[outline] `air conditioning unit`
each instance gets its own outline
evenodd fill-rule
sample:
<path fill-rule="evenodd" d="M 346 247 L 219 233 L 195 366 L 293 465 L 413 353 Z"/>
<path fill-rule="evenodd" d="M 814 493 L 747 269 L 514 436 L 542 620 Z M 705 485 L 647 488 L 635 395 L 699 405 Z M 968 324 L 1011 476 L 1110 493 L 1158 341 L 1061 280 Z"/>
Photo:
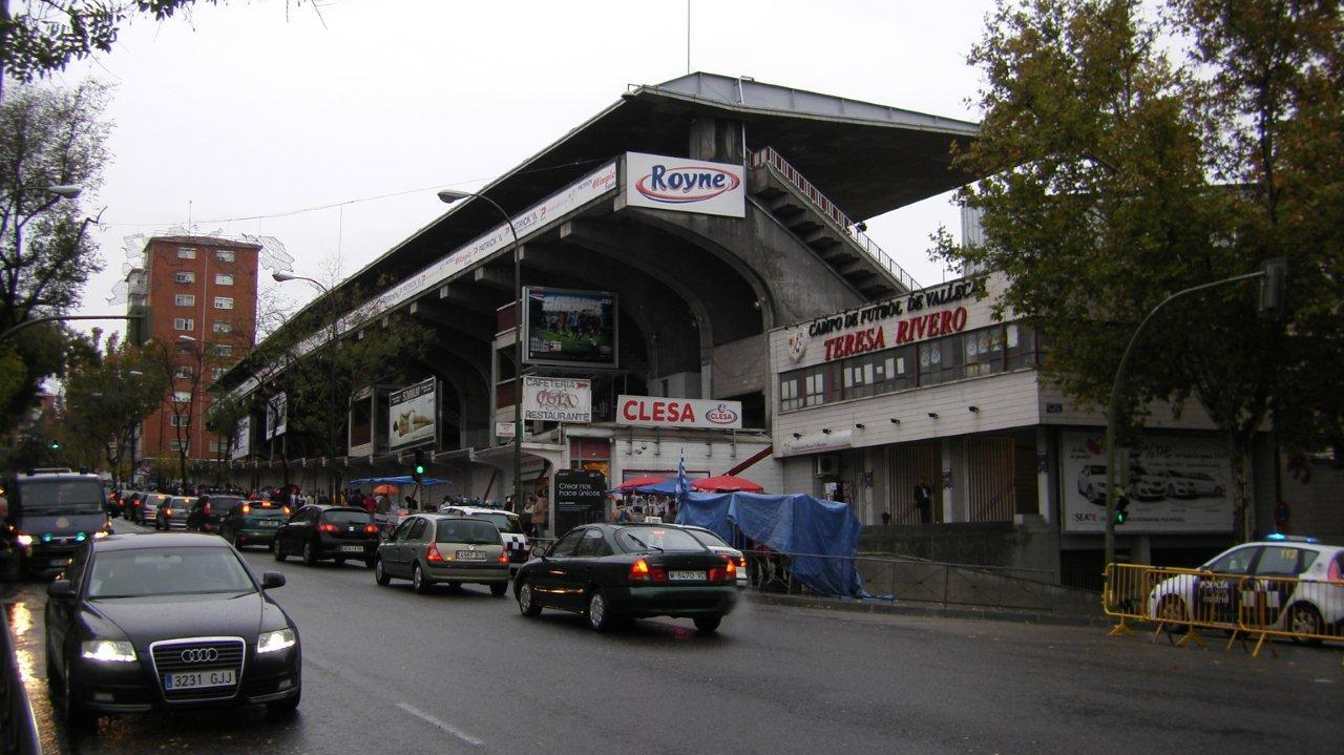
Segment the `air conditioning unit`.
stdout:
<path fill-rule="evenodd" d="M 835 477 L 839 475 L 840 469 L 840 460 L 838 456 L 834 455 L 824 455 L 815 457 L 815 475 L 820 478 L 827 477 Z"/>

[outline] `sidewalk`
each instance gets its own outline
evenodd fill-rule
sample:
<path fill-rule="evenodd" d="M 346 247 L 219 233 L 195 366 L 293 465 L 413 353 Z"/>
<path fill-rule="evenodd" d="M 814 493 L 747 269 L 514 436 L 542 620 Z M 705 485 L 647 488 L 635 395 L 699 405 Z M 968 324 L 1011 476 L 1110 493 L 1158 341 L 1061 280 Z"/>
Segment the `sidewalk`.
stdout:
<path fill-rule="evenodd" d="M 1016 623 L 1107 627 L 1116 623 L 1103 615 L 1098 604 L 1096 615 L 1073 614 L 1005 608 L 932 604 L 874 599 L 856 599 L 744 591 L 742 599 L 748 602 L 759 604 L 862 613 L 873 613 L 963 619 L 1007 621 Z"/>

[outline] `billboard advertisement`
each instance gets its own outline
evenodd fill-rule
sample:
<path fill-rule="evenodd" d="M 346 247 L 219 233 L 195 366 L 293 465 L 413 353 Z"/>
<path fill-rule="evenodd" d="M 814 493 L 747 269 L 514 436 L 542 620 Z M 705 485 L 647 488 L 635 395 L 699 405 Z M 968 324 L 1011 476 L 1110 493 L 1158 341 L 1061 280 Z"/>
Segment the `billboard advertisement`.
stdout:
<path fill-rule="evenodd" d="M 245 416 L 239 420 L 235 428 L 231 454 L 230 458 L 235 460 L 245 458 L 249 456 L 251 451 L 250 447 L 251 433 L 251 416 Z"/>
<path fill-rule="evenodd" d="M 525 362 L 540 365 L 575 365 L 601 367 L 616 367 L 618 346 L 617 297 L 615 293 L 531 287 L 524 288 L 525 313 L 524 326 Z"/>
<path fill-rule="evenodd" d="M 591 406 L 591 381 L 586 379 L 552 378 L 525 376 L 523 388 L 523 419 L 528 420 L 568 423 L 588 423 L 592 421 Z M 512 437 L 514 429 L 510 427 L 507 437 Z"/>
<path fill-rule="evenodd" d="M 650 427 L 670 427 L 724 429 L 742 429 L 742 404 L 738 401 L 693 399 L 627 395 L 619 395 L 617 404 L 616 421 L 618 425 Z"/>
<path fill-rule="evenodd" d="M 1224 442 L 1217 438 L 1146 435 L 1136 447 L 1117 450 L 1117 460 L 1125 467 L 1117 470 L 1118 484 L 1124 485 L 1130 501 L 1127 521 L 1116 528 L 1118 534 L 1149 533 L 1227 533 L 1233 530 L 1234 520 L 1230 462 Z M 1103 429 L 1088 432 L 1074 431 L 1061 433 L 1060 461 L 1064 530 L 1073 533 L 1103 533 L 1105 529 L 1106 479 L 1106 458 Z"/>
<path fill-rule="evenodd" d="M 745 173 L 742 165 L 702 161 L 685 158 L 630 152 L 626 154 L 625 194 L 627 206 L 743 218 L 745 214 Z"/>
<path fill-rule="evenodd" d="M 389 450 L 433 442 L 436 438 L 437 398 L 436 378 L 430 378 L 389 394 Z"/>
<path fill-rule="evenodd" d="M 265 439 L 270 440 L 285 433 L 287 421 L 287 396 L 284 392 L 274 395 L 266 401 Z"/>

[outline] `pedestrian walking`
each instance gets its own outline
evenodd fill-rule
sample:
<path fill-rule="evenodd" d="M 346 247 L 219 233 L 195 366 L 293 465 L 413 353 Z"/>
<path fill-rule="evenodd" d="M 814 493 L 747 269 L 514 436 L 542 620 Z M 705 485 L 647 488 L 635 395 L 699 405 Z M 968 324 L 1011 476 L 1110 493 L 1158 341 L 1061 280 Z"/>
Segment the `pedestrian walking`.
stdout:
<path fill-rule="evenodd" d="M 919 516 L 921 524 L 930 524 L 932 521 L 932 491 L 925 479 L 921 478 L 914 490 L 915 503 Z"/>

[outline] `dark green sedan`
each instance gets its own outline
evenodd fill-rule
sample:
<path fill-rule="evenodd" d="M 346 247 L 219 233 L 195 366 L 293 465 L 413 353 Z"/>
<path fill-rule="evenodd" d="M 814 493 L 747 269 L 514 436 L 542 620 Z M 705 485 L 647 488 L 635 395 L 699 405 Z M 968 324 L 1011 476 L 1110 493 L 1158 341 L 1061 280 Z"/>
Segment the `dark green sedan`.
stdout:
<path fill-rule="evenodd" d="M 523 616 L 536 617 L 544 607 L 586 614 L 590 626 L 599 632 L 629 619 L 660 616 L 691 618 L 701 633 L 716 632 L 723 617 L 733 609 L 736 599 L 736 563 L 708 549 L 688 532 L 673 524 L 593 524 L 572 529 L 548 550 L 524 565 L 514 579 L 514 593 Z"/>
<path fill-rule="evenodd" d="M 279 528 L 284 524 L 288 517 L 289 509 L 268 501 L 245 501 L 240 505 L 233 507 L 224 518 L 220 525 L 219 534 L 239 549 L 251 546 L 262 546 L 269 549 Z"/>

